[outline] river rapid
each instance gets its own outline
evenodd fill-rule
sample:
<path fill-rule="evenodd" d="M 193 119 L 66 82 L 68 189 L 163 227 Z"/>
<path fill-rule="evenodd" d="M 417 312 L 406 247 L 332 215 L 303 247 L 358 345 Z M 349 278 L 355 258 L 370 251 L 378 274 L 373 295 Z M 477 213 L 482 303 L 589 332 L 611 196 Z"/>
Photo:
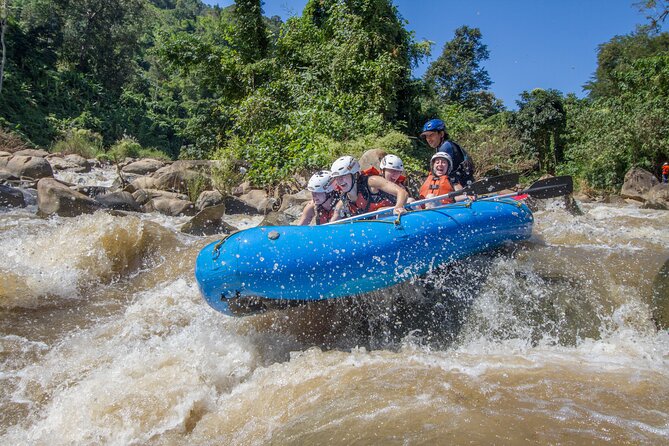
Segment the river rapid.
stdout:
<path fill-rule="evenodd" d="M 498 252 L 476 256 L 389 290 L 338 302 L 326 302 L 243 318 L 232 318 L 213 311 L 200 296 L 193 275 L 195 256 L 203 246 L 217 238 L 183 235 L 177 228 L 188 220 L 151 214 L 120 216 L 103 212 L 74 218 L 37 218 L 35 204 L 24 209 L 0 211 L 0 444 L 276 445 L 591 444 L 656 445 L 669 443 L 669 332 L 656 327 L 653 316 L 669 310 L 669 212 L 595 203 L 582 204 L 583 216 L 571 216 L 557 200 L 536 213 L 533 239 Z M 261 217 L 237 217 L 227 222 L 240 227 L 257 225 Z M 94 172 L 88 176 L 104 184 L 104 174 Z"/>

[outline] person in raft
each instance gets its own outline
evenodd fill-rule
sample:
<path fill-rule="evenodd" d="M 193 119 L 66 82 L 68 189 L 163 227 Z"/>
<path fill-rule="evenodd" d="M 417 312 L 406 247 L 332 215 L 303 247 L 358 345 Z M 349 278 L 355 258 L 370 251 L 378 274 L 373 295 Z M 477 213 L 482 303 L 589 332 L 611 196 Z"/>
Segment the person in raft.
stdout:
<path fill-rule="evenodd" d="M 351 156 L 343 156 L 332 163 L 331 174 L 336 187 L 341 195 L 340 201 L 337 205 L 332 222 L 342 217 L 352 216 L 374 211 L 386 207 L 394 206 L 394 213 L 398 215 L 406 212 L 405 206 L 408 196 L 406 190 L 378 175 L 368 175 L 360 171 L 360 166 L 357 160 Z"/>
<path fill-rule="evenodd" d="M 313 174 L 308 183 L 307 188 L 311 193 L 312 199 L 305 207 L 299 220 L 298 225 L 309 225 L 315 217 L 315 224 L 320 225 L 329 222 L 333 216 L 336 203 L 338 199 L 338 195 L 334 190 L 330 171 L 322 170 Z"/>
<path fill-rule="evenodd" d="M 427 178 L 421 187 L 419 193 L 420 199 L 430 198 L 446 194 L 464 188 L 458 183 L 452 184 L 449 177 L 453 163 L 451 157 L 445 152 L 437 152 L 432 156 L 430 164 L 431 170 Z M 441 200 L 441 204 L 447 204 L 455 202 L 452 198 L 446 198 Z M 435 203 L 427 203 L 426 208 L 434 207 L 440 205 Z M 456 199 L 464 200 L 467 196 L 461 196 Z"/>
<path fill-rule="evenodd" d="M 459 184 L 464 187 L 473 182 L 474 165 L 472 160 L 465 150 L 456 143 L 451 141 L 443 121 L 439 119 L 432 119 L 426 122 L 420 135 L 421 138 L 425 140 L 427 144 L 438 152 L 444 152 L 448 154 L 451 160 L 451 167 L 449 175 L 451 184 Z"/>
<path fill-rule="evenodd" d="M 401 158 L 392 154 L 388 154 L 383 157 L 380 162 L 380 172 L 373 166 L 361 172 L 366 176 L 376 175 L 380 175 L 389 181 L 398 185 L 406 189 L 405 184 L 406 178 L 404 175 L 404 167 Z"/>
<path fill-rule="evenodd" d="M 669 162 L 665 162 L 662 167 L 662 183 L 668 183 L 669 181 Z"/>

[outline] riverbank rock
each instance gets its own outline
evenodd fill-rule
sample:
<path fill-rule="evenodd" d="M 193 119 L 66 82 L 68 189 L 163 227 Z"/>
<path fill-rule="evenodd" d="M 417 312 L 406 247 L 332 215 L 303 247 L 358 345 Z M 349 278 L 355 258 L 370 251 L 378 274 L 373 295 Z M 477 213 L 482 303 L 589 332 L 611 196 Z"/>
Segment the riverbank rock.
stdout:
<path fill-rule="evenodd" d="M 633 167 L 625 174 L 624 181 L 620 194 L 624 198 L 629 198 L 641 201 L 645 201 L 644 194 L 650 190 L 651 188 L 659 183 L 656 177 L 651 173 L 641 168 Z"/>
<path fill-rule="evenodd" d="M 154 199 L 160 198 L 171 199 L 176 199 L 188 201 L 188 197 L 186 195 L 173 192 L 164 191 L 155 189 L 139 189 L 131 193 L 134 199 L 139 205 L 143 205 Z"/>
<path fill-rule="evenodd" d="M 23 193 L 18 189 L 8 186 L 0 184 L 0 207 L 25 207 L 26 205 L 25 199 Z"/>
<path fill-rule="evenodd" d="M 154 178 L 147 176 L 140 176 L 136 178 L 134 174 L 130 174 L 133 178 L 125 178 L 135 190 L 159 190 L 156 180 Z"/>
<path fill-rule="evenodd" d="M 225 213 L 225 204 L 219 204 L 219 205 L 208 207 L 199 212 L 188 222 L 181 227 L 181 232 L 199 236 L 221 234 L 229 234 L 238 230 L 238 229 L 222 220 Z"/>
<path fill-rule="evenodd" d="M 104 194 L 100 194 L 95 197 L 95 200 L 101 204 L 104 208 L 109 209 L 129 211 L 137 212 L 141 212 L 141 208 L 140 206 L 129 192 L 121 191 L 112 192 Z"/>
<path fill-rule="evenodd" d="M 77 154 L 69 154 L 64 157 L 65 162 L 70 164 L 74 166 L 70 170 L 80 173 L 86 173 L 92 171 L 92 165 L 89 160 Z"/>
<path fill-rule="evenodd" d="M 294 194 L 287 194 L 282 197 L 281 206 L 278 211 L 295 219 L 299 217 L 307 203 L 311 200 L 311 193 L 307 190 L 303 190 Z"/>
<path fill-rule="evenodd" d="M 204 209 L 208 207 L 215 206 L 224 203 L 224 197 L 219 191 L 215 190 L 211 190 L 207 191 L 203 191 L 199 196 L 196 201 L 195 206 L 198 211 L 202 211 Z"/>
<path fill-rule="evenodd" d="M 194 206 L 190 201 L 173 198 L 157 198 L 151 200 L 142 207 L 143 212 L 151 212 L 155 211 L 168 216 L 190 216 L 196 213 Z"/>
<path fill-rule="evenodd" d="M 663 183 L 659 183 L 652 187 L 644 196 L 646 201 L 643 206 L 643 208 L 652 209 L 665 210 L 669 210 L 669 184 Z"/>
<path fill-rule="evenodd" d="M 14 156 L 19 156 L 40 157 L 44 158 L 49 154 L 47 151 L 40 149 L 32 149 L 29 148 L 20 150 L 14 152 Z"/>
<path fill-rule="evenodd" d="M 163 190 L 177 192 L 187 194 L 191 184 L 202 182 L 202 187 L 207 188 L 211 186 L 209 179 L 199 172 L 192 170 L 184 169 L 182 170 L 171 170 L 158 174 L 156 171 L 156 176 L 152 177 L 153 183 L 153 188 Z"/>
<path fill-rule="evenodd" d="M 380 170 L 380 162 L 383 157 L 388 153 L 381 149 L 369 149 L 360 157 L 359 162 L 361 170 L 365 170 L 371 167 L 374 167 L 378 170 Z"/>
<path fill-rule="evenodd" d="M 53 177 L 53 170 L 50 164 L 45 158 L 32 156 L 15 155 L 8 160 L 5 170 L 18 177 L 27 177 L 37 179 Z"/>
<path fill-rule="evenodd" d="M 42 178 L 37 184 L 37 192 L 38 214 L 42 216 L 47 216 L 55 214 L 66 217 L 70 217 L 80 215 L 86 213 L 92 213 L 101 208 L 101 204 L 85 195 L 71 189 L 66 184 L 52 178 Z"/>
<path fill-rule="evenodd" d="M 259 225 L 260 226 L 285 226 L 292 225 L 296 218 L 293 218 L 289 215 L 279 212 L 274 211 L 267 214 Z"/>
<path fill-rule="evenodd" d="M 257 189 L 254 189 L 236 198 L 238 201 L 242 202 L 247 210 L 251 210 L 251 212 L 245 212 L 243 213 L 265 214 L 273 210 L 273 208 L 276 203 L 275 199 L 269 197 L 266 191 Z M 226 199 L 226 204 L 229 213 L 234 213 L 235 206 L 228 206 L 228 202 Z"/>
<path fill-rule="evenodd" d="M 165 167 L 165 163 L 161 161 L 154 159 L 147 158 L 136 161 L 124 166 L 121 170 L 125 173 L 130 173 L 140 175 L 146 175 L 154 172 L 164 167 Z"/>

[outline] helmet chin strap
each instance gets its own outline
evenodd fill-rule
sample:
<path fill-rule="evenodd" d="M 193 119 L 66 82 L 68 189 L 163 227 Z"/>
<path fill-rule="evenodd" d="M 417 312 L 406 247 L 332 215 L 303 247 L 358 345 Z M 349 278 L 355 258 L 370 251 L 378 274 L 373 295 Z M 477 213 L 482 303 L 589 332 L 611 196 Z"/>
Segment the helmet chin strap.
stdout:
<path fill-rule="evenodd" d="M 345 193 L 347 194 L 351 192 L 353 188 L 357 185 L 356 176 L 358 174 L 350 174 L 351 176 L 351 185 L 347 191 Z"/>

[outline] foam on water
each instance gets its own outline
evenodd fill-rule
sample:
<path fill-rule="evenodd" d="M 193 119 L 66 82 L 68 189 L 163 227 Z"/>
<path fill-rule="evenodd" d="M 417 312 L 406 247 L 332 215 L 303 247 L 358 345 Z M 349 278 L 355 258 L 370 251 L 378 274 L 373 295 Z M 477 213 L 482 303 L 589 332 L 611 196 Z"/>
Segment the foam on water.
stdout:
<path fill-rule="evenodd" d="M 56 172 L 53 178 L 69 183 L 80 185 L 93 185 L 107 187 L 111 187 L 116 179 L 118 178 L 118 174 L 114 168 L 102 168 L 94 167 L 90 172 L 80 173 L 65 170 Z"/>
<path fill-rule="evenodd" d="M 666 229 L 669 225 L 669 213 L 662 211 L 641 209 L 635 206 L 617 207 L 611 205 L 593 204 L 583 204 L 582 207 L 585 212 L 584 216 L 573 216 L 555 209 L 537 212 L 535 220 L 538 230 L 547 242 L 551 244 L 566 246 L 578 246 L 586 248 L 617 250 L 629 250 L 658 249 L 669 250 L 669 233 Z"/>
<path fill-rule="evenodd" d="M 39 414 L 30 426 L 13 429 L 9 435 L 10 443 L 53 444 L 83 444 L 97 443 L 125 445 L 135 442 L 143 443 L 155 436 L 171 430 L 182 431 L 202 413 L 214 405 L 218 395 L 227 392 L 252 372 L 260 360 L 255 347 L 248 337 L 237 334 L 227 327 L 233 320 L 218 317 L 201 303 L 196 287 L 181 278 L 171 283 L 162 284 L 158 289 L 140 294 L 120 317 L 101 323 L 90 329 L 75 333 L 54 347 L 38 362 L 22 370 L 22 384 L 13 397 L 20 401 L 49 401 L 44 407 L 33 407 Z"/>
<path fill-rule="evenodd" d="M 82 216 L 76 219 L 55 218 L 47 219 L 23 219 L 29 224 L 15 225 L 5 225 L 0 235 L 0 252 L 4 253 L 0 261 L 0 308 L 33 307 L 52 304 L 50 298 L 67 299 L 81 299 L 81 289 L 89 289 L 99 283 L 106 283 L 118 277 L 141 268 L 142 262 L 155 253 L 155 249 L 173 237 L 171 233 L 159 226 L 146 223 L 135 217 L 118 218 L 102 212 L 92 215 Z"/>
<path fill-rule="evenodd" d="M 83 328 L 70 331 L 48 343 L 4 333 L 0 341 L 3 369 L 3 405 L 26 414 L 4 422 L 1 444 L 444 444 L 547 444 L 566 443 L 663 444 L 669 437 L 669 332 L 655 329 L 649 307 L 650 285 L 659 266 L 669 257 L 666 237 L 659 232 L 667 216 L 632 209 L 587 204 L 584 216 L 573 218 L 559 208 L 538 212 L 536 233 L 548 243 L 533 242 L 502 253 L 473 257 L 422 280 L 349 302 L 325 303 L 242 319 L 228 318 L 209 308 L 200 297 L 190 271 L 175 267 L 165 281 L 131 294 L 127 305 Z M 153 222 L 95 214 L 76 221 L 60 219 L 0 225 L 0 249 L 9 250 L 17 261 L 2 263 L 35 296 L 60 290 L 57 282 L 35 286 L 28 280 L 45 270 L 65 284 L 60 292 L 89 296 L 81 282 L 104 282 L 142 267 L 127 259 L 146 259 L 149 245 L 163 253 L 171 252 L 164 245 L 174 244 L 174 226 L 160 230 L 150 229 Z M 26 259 L 17 254 L 23 250 L 33 249 Z M 80 243 L 62 243 L 76 235 Z"/>

